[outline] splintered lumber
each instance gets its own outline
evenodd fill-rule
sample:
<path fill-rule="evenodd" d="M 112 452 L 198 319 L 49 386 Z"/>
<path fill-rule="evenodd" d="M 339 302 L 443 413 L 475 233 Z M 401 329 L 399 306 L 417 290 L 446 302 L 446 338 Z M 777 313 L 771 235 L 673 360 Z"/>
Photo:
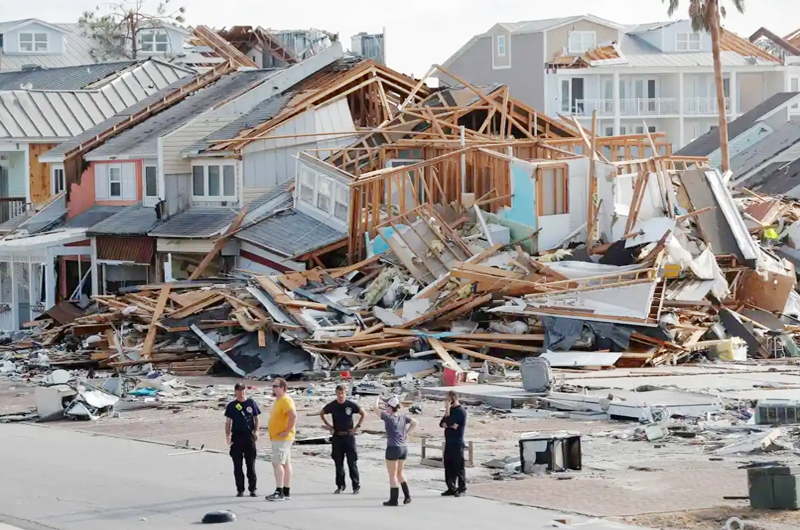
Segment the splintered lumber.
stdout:
<path fill-rule="evenodd" d="M 446 305 L 436 310 L 431 311 L 401 325 L 400 328 L 411 328 L 442 315 L 446 314 L 472 303 L 476 298 L 471 296 L 462 300 Z"/>
<path fill-rule="evenodd" d="M 464 348 L 455 344 L 450 343 L 446 345 L 451 351 L 472 357 L 478 359 L 492 362 L 508 366 L 519 368 L 521 366 L 520 362 L 503 359 L 480 353 Z"/>
<path fill-rule="evenodd" d="M 458 342 L 454 344 L 467 348 L 474 347 L 486 347 L 490 348 L 508 350 L 526 352 L 535 353 L 539 353 L 543 350 L 541 347 L 519 345 L 500 342 L 476 341 L 467 341 L 463 342 Z"/>
<path fill-rule="evenodd" d="M 214 341 L 199 329 L 196 325 L 192 324 L 190 328 L 226 365 L 235 373 L 241 377 L 245 377 L 246 373 L 242 369 L 238 367 L 232 359 L 214 343 Z"/>
<path fill-rule="evenodd" d="M 224 299 L 222 295 L 214 291 L 208 291 L 206 296 L 188 306 L 169 313 L 169 317 L 173 319 L 181 319 L 192 315 Z"/>
<path fill-rule="evenodd" d="M 168 301 L 172 284 L 165 284 L 162 288 L 154 311 L 151 320 L 149 329 L 142 348 L 141 354 L 143 359 L 149 359 L 151 354 L 158 328 L 158 327 L 154 325 L 160 319 Z"/>
<path fill-rule="evenodd" d="M 431 337 L 427 339 L 431 346 L 443 362 L 444 365 L 458 372 L 463 372 L 463 370 L 453 358 L 439 340 Z"/>
<path fill-rule="evenodd" d="M 211 250 L 206 255 L 197 267 L 192 273 L 188 280 L 192 281 L 200 277 L 207 267 L 222 249 L 225 245 L 230 237 L 238 230 L 247 213 L 247 207 L 244 207 L 237 216 L 236 218 L 226 231 L 215 243 Z"/>
<path fill-rule="evenodd" d="M 438 321 L 445 321 L 452 320 L 464 314 L 468 313 L 472 310 L 491 301 L 493 295 L 487 294 L 480 297 L 476 298 L 470 302 L 454 310 L 439 316 Z"/>

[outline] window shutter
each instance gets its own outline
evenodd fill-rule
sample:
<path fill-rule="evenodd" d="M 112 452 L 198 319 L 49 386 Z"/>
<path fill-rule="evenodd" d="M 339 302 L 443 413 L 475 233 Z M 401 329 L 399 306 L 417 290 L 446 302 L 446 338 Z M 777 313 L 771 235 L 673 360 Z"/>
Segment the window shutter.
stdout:
<path fill-rule="evenodd" d="M 121 170 L 122 190 L 122 200 L 137 200 L 135 172 L 135 164 L 131 163 L 124 163 Z"/>
<path fill-rule="evenodd" d="M 95 186 L 95 200 L 108 200 L 108 164 L 94 164 Z"/>

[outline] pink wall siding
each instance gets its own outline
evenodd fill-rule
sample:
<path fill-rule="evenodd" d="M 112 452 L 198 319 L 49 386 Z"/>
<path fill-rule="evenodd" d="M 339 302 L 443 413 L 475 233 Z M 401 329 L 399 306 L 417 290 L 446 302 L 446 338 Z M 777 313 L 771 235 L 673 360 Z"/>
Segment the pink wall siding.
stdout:
<path fill-rule="evenodd" d="M 133 204 L 142 200 L 142 181 L 143 161 L 139 160 L 129 161 L 110 160 L 102 162 L 91 162 L 89 166 L 83 173 L 79 184 L 73 184 L 70 193 L 70 200 L 68 206 L 67 218 L 72 218 L 84 212 L 96 204 L 100 205 L 115 206 L 125 206 Z M 96 163 L 131 163 L 132 161 L 135 165 L 136 193 L 137 199 L 133 201 L 95 201 L 95 178 L 94 169 Z"/>

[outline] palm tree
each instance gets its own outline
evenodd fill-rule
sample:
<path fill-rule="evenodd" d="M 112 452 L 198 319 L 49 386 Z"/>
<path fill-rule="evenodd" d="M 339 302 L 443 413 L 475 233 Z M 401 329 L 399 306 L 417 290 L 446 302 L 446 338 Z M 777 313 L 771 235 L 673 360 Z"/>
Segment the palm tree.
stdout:
<path fill-rule="evenodd" d="M 711 33 L 719 119 L 719 128 L 722 172 L 729 170 L 729 157 L 728 132 L 722 68 L 720 56 L 720 45 L 722 28 L 719 20 L 726 16 L 726 7 L 720 3 L 724 0 L 689 0 L 689 13 L 694 31 L 707 31 Z M 661 0 L 669 4 L 668 15 L 672 16 L 680 6 L 681 0 Z M 745 0 L 728 0 L 740 13 L 744 13 L 745 7 Z"/>

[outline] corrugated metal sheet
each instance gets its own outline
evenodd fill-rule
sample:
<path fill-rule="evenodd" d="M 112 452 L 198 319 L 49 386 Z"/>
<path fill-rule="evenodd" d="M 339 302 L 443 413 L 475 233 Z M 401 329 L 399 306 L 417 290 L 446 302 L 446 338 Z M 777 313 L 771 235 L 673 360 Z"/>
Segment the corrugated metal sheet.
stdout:
<path fill-rule="evenodd" d="M 140 264 L 152 264 L 155 252 L 155 239 L 146 236 L 134 237 L 119 237 L 101 236 L 96 238 L 97 246 L 97 259 L 102 260 L 128 261 Z"/>
<path fill-rule="evenodd" d="M 201 114 L 249 90 L 273 76 L 275 71 L 260 70 L 258 71 L 240 71 L 231 73 L 220 80 L 192 94 L 173 106 L 138 125 L 120 134 L 86 155 L 87 159 L 102 159 L 112 156 L 126 155 L 140 157 L 157 155 L 158 139 L 184 125 Z"/>
<path fill-rule="evenodd" d="M 123 74 L 98 89 L 74 91 L 47 91 L 25 90 L 0 91 L 0 139 L 23 139 L 68 138 L 73 137 L 123 111 L 127 108 L 190 74 L 187 69 L 155 60 L 148 60 Z"/>

